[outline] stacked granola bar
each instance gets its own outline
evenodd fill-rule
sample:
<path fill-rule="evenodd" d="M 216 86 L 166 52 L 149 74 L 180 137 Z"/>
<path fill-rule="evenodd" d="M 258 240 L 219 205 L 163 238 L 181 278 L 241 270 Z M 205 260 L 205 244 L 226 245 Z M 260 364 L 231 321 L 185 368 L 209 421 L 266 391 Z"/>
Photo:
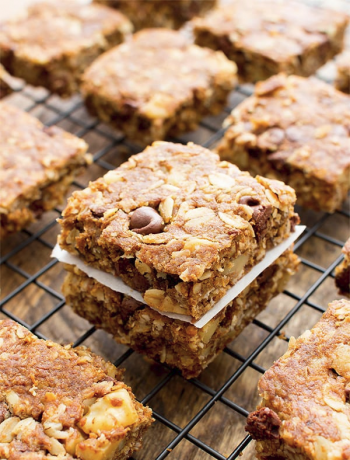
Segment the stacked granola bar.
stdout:
<path fill-rule="evenodd" d="M 72 349 L 69 345 L 64 347 L 53 342 L 40 340 L 23 327 L 10 320 L 0 321 L 0 456 L 4 459 L 67 460 L 79 459 L 84 460 L 125 460 L 141 447 L 142 436 L 152 422 L 151 410 L 136 401 L 131 389 L 121 381 L 122 372 L 84 347 Z"/>
<path fill-rule="evenodd" d="M 217 155 L 199 146 L 156 142 L 142 153 L 132 157 L 120 167 L 94 182 L 82 192 L 75 192 L 63 214 L 59 243 L 62 249 L 76 256 L 88 266 L 118 277 L 128 286 L 142 294 L 141 302 L 115 292 L 71 266 L 63 288 L 69 302 L 77 312 L 97 325 L 111 331 L 117 340 L 161 361 L 180 368 L 185 376 L 195 376 L 261 311 L 272 297 L 281 291 L 298 264 L 296 257 L 289 251 L 279 258 L 260 279 L 256 280 L 237 298 L 203 327 L 198 328 L 183 320 L 184 316 L 194 323 L 200 319 L 254 266 L 264 258 L 267 250 L 279 244 L 288 237 L 298 219 L 293 209 L 295 198 L 294 191 L 280 182 L 259 177 L 255 179 L 227 162 L 219 162 Z"/>

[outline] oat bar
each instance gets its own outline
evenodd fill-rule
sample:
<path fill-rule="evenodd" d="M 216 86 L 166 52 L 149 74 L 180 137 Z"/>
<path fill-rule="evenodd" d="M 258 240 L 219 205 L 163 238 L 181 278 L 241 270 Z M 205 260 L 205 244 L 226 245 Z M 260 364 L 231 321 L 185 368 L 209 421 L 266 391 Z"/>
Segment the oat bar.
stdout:
<path fill-rule="evenodd" d="M 1 62 L 12 75 L 22 78 L 32 85 L 37 86 L 43 86 L 63 97 L 69 96 L 78 90 L 81 75 L 85 69 L 99 54 L 123 41 L 126 34 L 131 32 L 132 28 L 130 21 L 119 12 L 101 5 L 82 5 L 73 1 L 62 1 L 54 3 L 38 3 L 29 7 L 25 15 L 17 19 L 0 24 L 0 46 Z"/>
<path fill-rule="evenodd" d="M 203 14 L 216 5 L 217 0 L 94 0 L 95 2 L 104 4 L 116 8 L 128 17 L 132 22 L 136 30 L 153 27 L 164 27 L 170 29 L 178 29 L 187 21 L 191 19 L 195 16 Z"/>
<path fill-rule="evenodd" d="M 0 237 L 3 238 L 12 233 L 19 231 L 37 218 L 44 212 L 52 209 L 57 205 L 61 203 L 71 183 L 82 167 L 90 162 L 90 156 L 86 155 L 87 145 L 83 140 L 54 126 L 46 127 L 38 120 L 29 114 L 2 102 L 0 108 Z"/>
<path fill-rule="evenodd" d="M 150 29 L 136 33 L 132 40 L 109 51 L 98 58 L 83 75 L 82 91 L 87 107 L 93 115 L 114 126 L 132 140 L 144 144 L 195 129 L 204 116 L 221 112 L 229 93 L 236 83 L 236 66 L 221 53 L 199 47 L 190 43 L 181 33 L 164 29 Z"/>
<path fill-rule="evenodd" d="M 342 50 L 345 30 L 348 22 L 348 17 L 343 13 L 325 10 L 304 5 L 300 2 L 284 1 L 231 0 L 228 4 L 215 9 L 203 18 L 196 18 L 192 21 L 196 43 L 200 45 L 224 52 L 228 58 L 237 63 L 240 78 L 245 81 L 254 81 L 263 80 L 282 71 L 286 73 L 307 76 L 312 74 L 334 56 Z"/>
<path fill-rule="evenodd" d="M 222 159 L 231 161 L 244 170 L 249 170 L 253 175 L 258 174 L 281 180 L 295 189 L 299 204 L 308 208 L 332 212 L 340 208 L 347 195 L 349 188 L 350 162 L 350 97 L 336 90 L 332 86 L 312 77 L 308 79 L 280 74 L 256 85 L 255 93 L 235 108 L 224 124 L 229 127 L 216 150 Z"/>
<path fill-rule="evenodd" d="M 350 380 L 349 366 L 350 358 L 350 301 L 340 300 L 331 303 L 326 313 L 311 331 L 307 331 L 297 339 L 291 338 L 288 352 L 268 370 L 260 380 L 259 389 L 262 401 L 258 410 L 249 415 L 247 429 L 256 441 L 256 455 L 259 460 L 283 459 L 294 460 L 342 460 L 350 457 L 350 410 L 349 406 Z"/>
<path fill-rule="evenodd" d="M 61 248 L 81 258 L 86 264 L 119 277 L 129 286 L 142 293 L 145 303 L 158 310 L 190 315 L 197 320 L 207 311 L 246 273 L 265 256 L 266 250 L 282 242 L 290 233 L 298 219 L 293 208 L 295 197 L 294 190 L 280 182 L 259 177 L 255 179 L 232 164 L 220 161 L 215 153 L 194 144 L 183 145 L 164 142 L 156 142 L 143 152 L 132 157 L 120 167 L 94 182 L 86 190 L 75 192 L 71 197 L 60 221 L 62 229 L 59 241 Z"/>
<path fill-rule="evenodd" d="M 122 371 L 91 352 L 85 347 L 72 348 L 68 345 L 63 347 L 53 342 L 40 340 L 23 327 L 10 320 L 2 320 L 0 324 L 0 453 L 1 459 L 60 460 L 123 460 L 129 458 L 135 450 L 140 449 L 143 434 L 152 422 L 150 409 L 137 402 L 130 388 L 121 381 Z"/>
<path fill-rule="evenodd" d="M 63 291 L 67 302 L 75 312 L 96 326 L 112 334 L 116 341 L 128 346 L 152 359 L 180 369 L 185 378 L 197 377 L 201 372 L 267 305 L 270 300 L 283 290 L 289 279 L 298 267 L 298 258 L 289 250 L 282 255 L 225 308 L 203 327 L 199 329 L 187 322 L 167 317 L 128 296 L 116 292 L 89 277 L 74 266 L 66 265 L 68 272 L 63 285 Z"/>
<path fill-rule="evenodd" d="M 0 65 L 0 99 L 12 93 L 13 89 L 11 78 L 7 72 L 5 70 L 1 64 Z"/>
<path fill-rule="evenodd" d="M 338 288 L 340 294 L 349 295 L 350 293 L 350 237 L 346 242 L 342 250 L 344 255 L 344 259 L 340 265 L 335 269 L 335 281 Z"/>
<path fill-rule="evenodd" d="M 335 85 L 337 89 L 346 93 L 350 93 L 350 50 L 347 50 L 338 56 L 336 60 L 337 74 L 336 78 Z"/>

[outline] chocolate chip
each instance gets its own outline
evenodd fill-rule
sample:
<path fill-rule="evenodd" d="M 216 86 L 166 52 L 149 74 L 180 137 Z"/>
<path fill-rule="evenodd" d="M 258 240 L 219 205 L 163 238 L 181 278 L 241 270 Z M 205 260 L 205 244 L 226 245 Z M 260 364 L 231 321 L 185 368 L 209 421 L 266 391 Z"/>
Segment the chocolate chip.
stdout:
<path fill-rule="evenodd" d="M 281 421 L 277 414 L 272 410 L 267 407 L 263 407 L 252 413 L 248 416 L 247 420 L 247 424 L 245 429 L 255 440 L 274 439 L 279 439 L 279 428 L 281 425 Z"/>
<path fill-rule="evenodd" d="M 252 207 L 254 207 L 260 204 L 260 200 L 254 197 L 250 196 L 244 196 L 239 199 L 239 204 L 246 205 Z"/>
<path fill-rule="evenodd" d="M 108 210 L 107 209 L 106 207 L 99 206 L 95 206 L 90 209 L 93 216 L 97 218 L 103 217 L 104 213 Z"/>
<path fill-rule="evenodd" d="M 143 207 L 139 208 L 132 213 L 130 220 L 130 229 L 137 233 L 144 235 L 152 234 L 156 234 L 162 232 L 164 227 L 164 223 L 161 217 L 156 210 L 150 207 Z"/>
<path fill-rule="evenodd" d="M 256 224 L 252 225 L 255 232 L 257 240 L 260 241 L 264 236 L 266 232 L 267 226 L 267 222 L 271 215 L 273 210 L 271 205 L 267 205 L 267 206 L 262 205 L 260 206 L 254 207 L 252 218 Z"/>

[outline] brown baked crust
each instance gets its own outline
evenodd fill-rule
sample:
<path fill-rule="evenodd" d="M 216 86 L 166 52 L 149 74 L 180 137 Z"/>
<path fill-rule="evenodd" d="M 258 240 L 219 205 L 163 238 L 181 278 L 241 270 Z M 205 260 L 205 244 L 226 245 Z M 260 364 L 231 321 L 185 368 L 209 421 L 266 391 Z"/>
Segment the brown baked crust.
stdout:
<path fill-rule="evenodd" d="M 247 0 L 243 2 L 239 0 L 230 0 L 229 4 L 215 9 L 203 18 L 195 18 L 193 22 L 195 39 L 197 44 L 222 51 L 238 65 L 239 75 L 244 81 L 254 81 L 263 80 L 281 71 L 291 74 L 306 76 L 310 76 L 320 67 L 342 50 L 345 31 L 349 18 L 343 13 L 325 10 L 304 5 L 300 2 L 280 2 L 272 0 L 263 1 Z"/>
<path fill-rule="evenodd" d="M 11 80 L 11 78 L 7 72 L 5 70 L 1 64 L 0 65 L 0 99 L 12 93 L 13 92 L 13 88 Z"/>
<path fill-rule="evenodd" d="M 124 133 L 132 140 L 144 144 L 163 139 L 168 135 L 173 136 L 196 128 L 200 120 L 207 115 L 220 112 L 224 106 L 229 93 L 236 83 L 236 66 L 220 52 L 216 52 L 193 45 L 186 37 L 179 32 L 163 29 L 146 29 L 132 36 L 132 40 L 121 45 L 100 56 L 87 70 L 83 76 L 82 91 L 87 106 L 92 114 L 111 124 Z"/>
<path fill-rule="evenodd" d="M 87 189 L 73 193 L 60 221 L 62 228 L 59 243 L 62 248 L 80 257 L 86 264 L 121 277 L 125 283 L 142 293 L 147 304 L 161 311 L 169 311 L 190 315 L 198 319 L 218 301 L 232 285 L 264 257 L 266 250 L 278 244 L 288 236 L 298 218 L 294 211 L 295 194 L 291 188 L 278 181 L 271 181 L 261 177 L 253 178 L 230 163 L 220 162 L 218 156 L 205 148 L 192 144 L 184 145 L 165 142 L 156 142 L 143 152 L 130 158 L 128 162 L 94 182 Z M 151 207 L 162 217 L 164 224 L 157 233 L 142 235 L 129 228 L 132 212 L 144 206 Z"/>
<path fill-rule="evenodd" d="M 90 162 L 90 157 L 86 155 L 87 145 L 85 141 L 55 126 L 45 127 L 40 121 L 29 114 L 19 109 L 1 102 L 0 107 L 0 210 L 1 227 L 0 236 L 4 237 L 11 233 L 18 231 L 37 218 L 43 212 L 53 208 L 62 201 L 69 186 L 81 168 Z"/>
<path fill-rule="evenodd" d="M 338 56 L 336 60 L 337 74 L 335 82 L 335 85 L 337 89 L 346 93 L 350 93 L 350 51 L 347 50 Z"/>
<path fill-rule="evenodd" d="M 126 459 L 139 447 L 142 434 L 152 422 L 151 410 L 137 402 L 130 388 L 120 381 L 122 372 L 84 347 L 72 349 L 69 345 L 64 347 L 53 342 L 40 340 L 23 327 L 10 320 L 0 321 L 0 434 L 1 438 L 0 451 L 2 458 L 12 459 L 27 458 L 32 460 L 61 459 L 70 460 L 74 458 L 106 460 Z M 117 413 L 112 407 L 122 408 Z M 100 420 L 103 413 L 105 420 Z M 95 418 L 91 424 L 92 414 Z"/>
<path fill-rule="evenodd" d="M 127 0 L 94 0 L 95 2 L 104 4 L 116 8 L 128 17 L 133 24 L 136 30 L 152 27 L 162 27 L 170 29 L 178 29 L 187 21 L 198 15 L 202 15 L 216 5 L 217 0 Z"/>
<path fill-rule="evenodd" d="M 331 303 L 326 313 L 311 331 L 307 331 L 297 339 L 291 338 L 288 352 L 281 358 L 264 374 L 259 383 L 259 392 L 263 399 L 260 408 L 269 407 L 281 421 L 278 431 L 278 439 L 272 439 L 268 429 L 265 438 L 259 423 L 260 417 L 256 417 L 258 433 L 255 432 L 254 423 L 250 418 L 249 432 L 259 439 L 256 444 L 257 458 L 264 460 L 273 458 L 311 460 L 323 458 L 341 460 L 350 458 L 350 414 L 349 403 L 350 381 L 349 365 L 350 357 L 350 302 L 343 299 Z"/>
<path fill-rule="evenodd" d="M 338 91 L 331 86 L 315 78 L 305 79 L 301 77 L 280 74 L 256 85 L 255 94 L 240 104 L 225 121 L 225 126 L 230 126 L 216 149 L 222 159 L 231 161 L 244 170 L 249 170 L 253 175 L 258 174 L 282 180 L 295 189 L 299 204 L 317 210 L 332 212 L 341 207 L 342 201 L 346 198 L 349 187 L 350 163 L 350 97 Z"/>
<path fill-rule="evenodd" d="M 181 370 L 182 374 L 185 378 L 197 377 L 202 371 L 267 305 L 269 301 L 284 289 L 290 277 L 298 269 L 299 259 L 289 249 L 256 279 L 235 299 L 201 329 L 183 321 L 171 319 L 125 295 L 115 292 L 86 275 L 74 266 L 66 265 L 68 272 L 62 288 L 68 304 L 72 307 L 75 312 L 96 326 L 112 334 L 117 342 L 124 344 L 149 357 Z"/>
<path fill-rule="evenodd" d="M 132 28 L 130 21 L 119 12 L 102 5 L 82 5 L 76 2 L 62 1 L 55 3 L 38 3 L 30 6 L 24 16 L 0 24 L 0 45 L 1 61 L 4 66 L 12 75 L 22 78 L 32 85 L 45 87 L 63 97 L 69 96 L 78 90 L 81 75 L 84 70 L 97 56 L 111 47 L 121 43 Z"/>
<path fill-rule="evenodd" d="M 350 296 L 350 237 L 346 242 L 342 250 L 344 255 L 344 259 L 340 265 L 336 267 L 335 272 L 335 283 L 339 290 L 339 294 Z"/>

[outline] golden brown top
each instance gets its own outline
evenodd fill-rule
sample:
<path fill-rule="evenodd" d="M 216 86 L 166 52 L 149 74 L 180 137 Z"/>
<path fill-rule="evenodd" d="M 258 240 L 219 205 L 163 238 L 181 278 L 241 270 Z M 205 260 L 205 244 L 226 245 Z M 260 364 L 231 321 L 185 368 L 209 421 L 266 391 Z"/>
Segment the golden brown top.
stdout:
<path fill-rule="evenodd" d="M 129 33 L 132 27 L 128 19 L 117 11 L 101 5 L 82 5 L 76 2 L 61 1 L 54 3 L 39 3 L 32 5 L 22 17 L 0 24 L 0 51 L 12 50 L 18 58 L 35 62 L 44 65 L 55 59 L 77 55 L 81 51 L 97 45 L 103 45 L 105 41 L 105 36 L 117 30 L 123 33 Z"/>
<path fill-rule="evenodd" d="M 241 245 L 255 247 L 259 244 L 259 215 L 263 216 L 268 209 L 268 216 L 281 210 L 290 220 L 294 218 L 293 206 L 295 202 L 295 192 L 280 181 L 264 179 L 258 175 L 255 179 L 228 162 L 220 162 L 216 154 L 195 144 L 183 145 L 157 141 L 143 152 L 132 157 L 120 167 L 94 182 L 87 189 L 74 193 L 63 212 L 61 246 L 71 252 L 93 234 L 95 239 L 91 255 L 99 254 L 99 247 L 105 249 L 111 254 L 119 253 L 121 257 L 134 257 L 160 272 L 177 275 L 184 281 L 194 281 L 201 277 L 206 270 L 218 264 L 222 266 L 220 254 L 228 248 L 232 249 L 231 258 Z M 130 221 L 134 210 L 137 217 Z"/>
<path fill-rule="evenodd" d="M 328 309 L 321 319 L 311 331 L 307 331 L 297 339 L 291 338 L 288 352 L 273 365 L 265 374 L 260 381 L 259 386 L 260 393 L 263 399 L 262 405 L 271 409 L 277 414 L 281 421 L 278 434 L 281 439 L 290 446 L 297 447 L 311 459 L 321 459 L 343 460 L 350 457 L 350 407 L 349 403 L 350 391 L 350 302 L 346 300 L 339 300 L 331 303 Z"/>
<path fill-rule="evenodd" d="M 230 89 L 235 84 L 236 66 L 221 53 L 199 47 L 189 43 L 185 37 L 178 32 L 165 29 L 146 29 L 134 35 L 131 41 L 118 46 L 100 56 L 87 70 L 84 75 L 82 88 L 83 94 L 98 93 L 99 97 L 112 101 L 119 110 L 127 105 L 131 109 L 137 109 L 139 113 L 149 118 L 166 118 L 172 115 L 183 102 L 208 93 L 214 84 Z"/>
<path fill-rule="evenodd" d="M 84 460 L 106 460 L 114 457 L 113 452 L 123 450 L 123 441 L 131 427 L 141 423 L 148 425 L 151 421 L 151 412 L 136 401 L 129 387 L 119 381 L 123 373 L 84 347 L 73 349 L 69 346 L 61 346 L 53 342 L 40 340 L 23 327 L 10 320 L 0 321 L 0 454 L 2 458 L 18 459 L 31 452 L 30 458 L 34 460 L 70 460 L 75 457 Z"/>
<path fill-rule="evenodd" d="M 234 124 L 225 134 L 250 151 L 261 152 L 267 155 L 267 161 L 271 163 L 274 168 L 283 172 L 284 168 L 295 168 L 303 171 L 305 175 L 332 183 L 336 183 L 350 166 L 350 97 L 338 91 L 331 86 L 315 78 L 306 79 L 301 77 L 280 74 L 257 84 L 254 95 L 243 102 L 235 109 L 225 122 L 226 125 Z"/>
<path fill-rule="evenodd" d="M 9 212 L 12 206 L 16 206 L 16 200 L 26 199 L 26 196 L 30 196 L 35 190 L 55 181 L 72 165 L 85 164 L 85 153 L 88 145 L 81 139 L 56 127 L 46 127 L 38 120 L 29 114 L 19 109 L 4 103 L 0 103 L 0 212 Z"/>
<path fill-rule="evenodd" d="M 338 28 L 346 25 L 348 19 L 345 14 L 311 7 L 298 2 L 289 1 L 230 0 L 229 4 L 216 9 L 203 18 L 197 18 L 193 20 L 195 32 L 203 30 L 219 36 L 227 36 L 237 50 L 247 50 L 281 63 L 288 63 L 292 58 L 300 56 L 307 51 L 328 42 L 329 36 L 333 36 Z"/>

